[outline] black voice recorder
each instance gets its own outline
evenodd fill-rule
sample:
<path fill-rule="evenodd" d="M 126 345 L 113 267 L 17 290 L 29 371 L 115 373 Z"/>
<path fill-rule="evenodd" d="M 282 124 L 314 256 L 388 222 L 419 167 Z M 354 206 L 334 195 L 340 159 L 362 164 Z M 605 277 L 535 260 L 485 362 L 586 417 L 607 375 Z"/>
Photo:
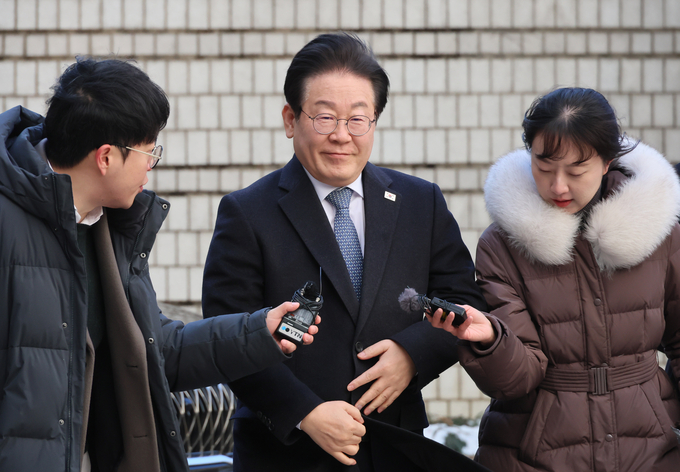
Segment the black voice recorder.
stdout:
<path fill-rule="evenodd" d="M 309 328 L 313 323 L 323 304 L 323 298 L 313 281 L 307 281 L 303 287 L 295 292 L 292 298 L 291 302 L 297 302 L 301 305 L 295 311 L 284 315 L 279 326 L 276 331 L 280 336 L 293 342 L 298 345 L 302 344 L 303 333 L 307 333 Z"/>

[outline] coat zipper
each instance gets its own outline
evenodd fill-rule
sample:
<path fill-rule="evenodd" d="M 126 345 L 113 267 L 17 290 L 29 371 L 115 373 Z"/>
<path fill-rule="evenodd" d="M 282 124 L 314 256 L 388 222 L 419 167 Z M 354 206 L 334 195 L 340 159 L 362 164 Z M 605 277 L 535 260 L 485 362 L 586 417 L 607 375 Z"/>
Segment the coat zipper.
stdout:
<path fill-rule="evenodd" d="M 69 315 L 69 324 L 71 327 L 69 335 L 69 340 L 70 346 L 69 350 L 68 385 L 67 394 L 66 439 L 67 443 L 66 450 L 66 471 L 70 471 L 71 467 L 73 425 L 72 424 L 73 394 L 73 375 L 75 331 L 77 327 L 75 323 L 74 309 L 74 304 L 75 296 L 74 292 L 75 288 L 75 273 L 71 272 L 71 285 L 69 305 L 71 307 Z M 56 177 L 53 172 L 51 175 L 55 206 L 56 221 L 55 233 L 60 227 L 63 228 L 60 217 Z M 66 235 L 62 237 L 58 234 L 56 239 L 62 238 L 66 238 Z"/>

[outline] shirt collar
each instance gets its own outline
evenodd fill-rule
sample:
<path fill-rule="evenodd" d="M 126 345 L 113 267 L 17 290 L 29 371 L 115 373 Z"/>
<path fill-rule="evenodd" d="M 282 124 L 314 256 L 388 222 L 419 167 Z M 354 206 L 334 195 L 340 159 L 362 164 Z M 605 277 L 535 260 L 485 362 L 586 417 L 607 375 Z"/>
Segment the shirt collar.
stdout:
<path fill-rule="evenodd" d="M 311 181 L 318 196 L 321 201 L 324 201 L 327 196 L 333 191 L 342 187 L 335 187 L 324 183 L 320 181 L 313 177 L 309 171 L 303 166 L 305 172 Z M 351 189 L 362 198 L 364 197 L 363 189 L 362 176 L 362 172 L 355 181 L 348 185 L 344 186 Z"/>
<path fill-rule="evenodd" d="M 83 218 L 79 213 L 77 209 L 74 204 L 75 218 L 77 223 L 86 225 L 90 226 L 96 223 L 102 217 L 103 213 L 103 206 L 96 207 L 92 210 Z M 48 138 L 44 138 L 36 145 L 35 149 L 48 165 L 50 169 L 53 173 L 56 173 L 53 168 L 48 158 L 47 158 L 45 146 Z"/>

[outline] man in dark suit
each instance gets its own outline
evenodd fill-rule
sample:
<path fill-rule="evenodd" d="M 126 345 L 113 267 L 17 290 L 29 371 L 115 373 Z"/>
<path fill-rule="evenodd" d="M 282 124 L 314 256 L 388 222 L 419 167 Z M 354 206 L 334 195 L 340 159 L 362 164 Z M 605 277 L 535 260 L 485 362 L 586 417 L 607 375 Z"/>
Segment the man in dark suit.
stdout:
<path fill-rule="evenodd" d="M 399 308 L 398 296 L 408 285 L 419 292 L 484 309 L 485 304 L 475 284 L 472 260 L 439 188 L 433 183 L 369 164 L 376 122 L 386 103 L 389 80 L 368 47 L 356 37 L 344 33 L 321 35 L 306 45 L 293 59 L 283 86 L 287 101 L 282 113 L 286 135 L 293 140 L 295 155 L 285 167 L 268 175 L 251 186 L 223 197 L 205 268 L 203 294 L 204 316 L 280 303 L 309 280 L 321 285 L 324 302 L 321 312 L 324 326 L 313 345 L 300 349 L 292 361 L 229 384 L 243 403 L 235 415 L 235 470 L 380 470 L 385 465 L 378 448 L 371 450 L 371 431 L 364 430 L 362 414 L 421 434 L 427 420 L 420 389 L 457 361 L 455 338 L 444 336 L 423 320 L 422 312 L 406 313 Z"/>

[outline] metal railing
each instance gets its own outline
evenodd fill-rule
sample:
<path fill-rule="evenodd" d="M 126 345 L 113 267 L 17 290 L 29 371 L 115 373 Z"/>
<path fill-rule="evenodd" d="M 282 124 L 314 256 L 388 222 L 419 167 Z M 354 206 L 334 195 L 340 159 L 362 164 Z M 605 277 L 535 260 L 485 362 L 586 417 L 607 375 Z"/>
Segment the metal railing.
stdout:
<path fill-rule="evenodd" d="M 204 454 L 225 454 L 233 450 L 233 426 L 230 420 L 236 406 L 236 399 L 233 393 L 226 385 L 219 384 L 214 386 L 180 392 L 172 392 L 173 401 L 178 411 L 181 433 L 184 440 L 186 454 L 198 455 Z"/>

